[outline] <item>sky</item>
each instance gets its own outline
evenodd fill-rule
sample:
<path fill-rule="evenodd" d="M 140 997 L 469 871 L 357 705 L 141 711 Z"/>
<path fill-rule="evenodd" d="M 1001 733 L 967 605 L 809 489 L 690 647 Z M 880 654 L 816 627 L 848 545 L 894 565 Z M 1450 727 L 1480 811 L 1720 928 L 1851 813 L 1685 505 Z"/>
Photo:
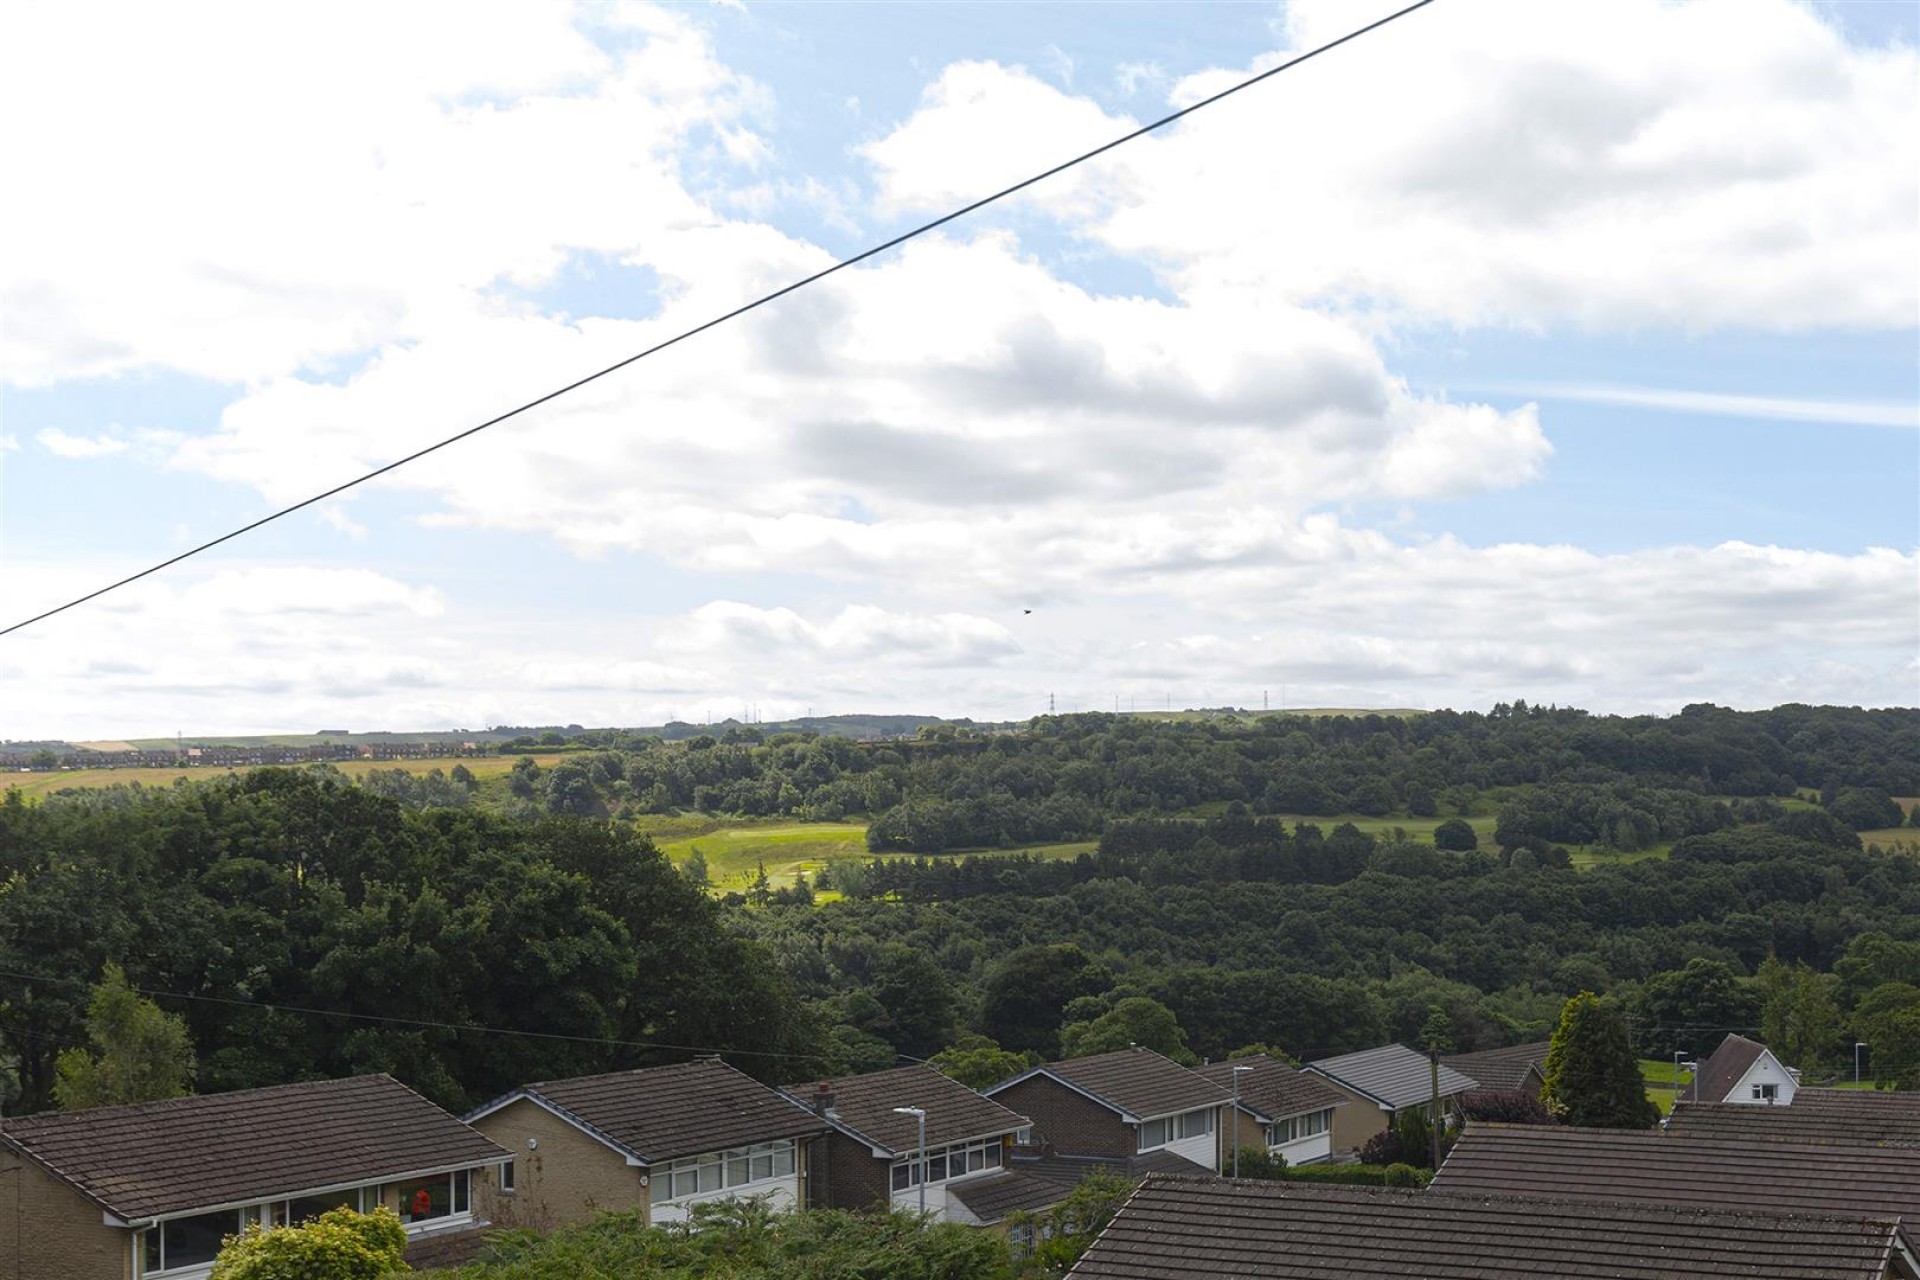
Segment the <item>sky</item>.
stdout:
<path fill-rule="evenodd" d="M 1214 706 L 1483 708 L 1518 697 L 1618 714 L 1790 702 L 1920 705 L 1920 4 L 1778 0 L 1444 0 L 1014 197 L 375 481 L 0 640 L 0 740 L 422 729 L 870 712 L 1018 718 L 1044 711 Z M 70 5 L 24 2 L 0 14 L 0 147 L 0 626 L 9 625 L 472 425 L 1386 14 L 1377 0 L 1153 4 L 570 3 Z"/>

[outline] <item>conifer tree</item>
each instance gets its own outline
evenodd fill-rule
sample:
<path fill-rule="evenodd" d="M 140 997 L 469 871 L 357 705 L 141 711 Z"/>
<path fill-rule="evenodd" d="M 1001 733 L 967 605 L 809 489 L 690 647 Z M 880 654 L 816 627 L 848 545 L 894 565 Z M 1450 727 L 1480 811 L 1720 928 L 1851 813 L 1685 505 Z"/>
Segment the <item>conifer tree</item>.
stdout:
<path fill-rule="evenodd" d="M 1566 1002 L 1545 1059 L 1543 1100 L 1552 1114 L 1563 1123 L 1581 1127 L 1648 1128 L 1658 1122 L 1658 1108 L 1648 1099 L 1623 1015 L 1616 1005 L 1584 991 Z"/>

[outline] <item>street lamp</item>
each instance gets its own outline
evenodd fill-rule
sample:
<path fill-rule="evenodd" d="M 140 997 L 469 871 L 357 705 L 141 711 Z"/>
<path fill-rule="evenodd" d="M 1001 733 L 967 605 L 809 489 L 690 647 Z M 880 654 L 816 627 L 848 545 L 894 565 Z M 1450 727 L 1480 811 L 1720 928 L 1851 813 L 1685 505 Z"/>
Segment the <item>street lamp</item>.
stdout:
<path fill-rule="evenodd" d="M 1233 1177 L 1237 1179 L 1239 1175 L 1239 1154 L 1240 1144 L 1238 1138 L 1240 1122 L 1240 1075 L 1255 1069 L 1250 1065 L 1236 1065 L 1231 1068 L 1233 1105 L 1232 1126 L 1233 1155 L 1232 1160 Z"/>
<path fill-rule="evenodd" d="M 1854 1047 L 1855 1071 L 1855 1078 L 1854 1082 L 1857 1088 L 1861 1082 L 1860 1050 L 1869 1046 L 1864 1042 L 1855 1042 Z"/>
<path fill-rule="evenodd" d="M 926 1138 L 926 1110 L 918 1107 L 896 1107 L 892 1109 L 896 1113 L 914 1116 L 917 1120 L 918 1132 L 919 1193 L 918 1206 L 920 1214 L 924 1216 L 926 1212 L 926 1187 L 928 1168 L 928 1156 Z"/>

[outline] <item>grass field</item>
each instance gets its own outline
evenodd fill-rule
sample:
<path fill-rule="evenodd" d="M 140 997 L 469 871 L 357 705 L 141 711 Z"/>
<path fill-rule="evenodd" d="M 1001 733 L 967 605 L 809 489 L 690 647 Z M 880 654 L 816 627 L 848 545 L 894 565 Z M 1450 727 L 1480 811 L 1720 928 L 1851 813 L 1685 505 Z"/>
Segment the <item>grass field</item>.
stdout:
<path fill-rule="evenodd" d="M 1647 1086 L 1647 1095 L 1659 1108 L 1663 1116 L 1670 1114 L 1682 1091 L 1673 1088 L 1675 1080 L 1674 1064 L 1672 1060 L 1653 1060 L 1641 1059 L 1639 1063 L 1640 1073 Z M 1678 1078 L 1682 1090 L 1692 1082 L 1692 1072 L 1681 1069 Z"/>
<path fill-rule="evenodd" d="M 648 818 L 641 821 L 671 862 L 679 866 L 697 849 L 707 861 L 709 879 L 717 892 L 736 891 L 750 886 L 763 864 L 770 883 L 775 888 L 791 886 L 802 873 L 815 878 L 823 866 L 840 861 L 868 862 L 877 856 L 888 859 L 918 856 L 910 854 L 873 855 L 866 850 L 865 823 L 727 823 L 696 818 Z M 1021 853 L 1044 858 L 1072 858 L 1096 848 L 1096 842 L 1070 842 L 1008 849 L 949 851 L 944 857 L 991 856 Z"/>
<path fill-rule="evenodd" d="M 72 788 L 96 788 L 135 783 L 149 787 L 168 787 L 177 779 L 210 779 L 249 771 L 245 768 L 190 767 L 126 767 L 83 770 L 61 770 L 0 775 L 0 791 L 15 786 L 30 798 Z M 328 762 L 329 766 L 356 779 L 375 769 L 401 769 L 421 776 L 437 768 L 449 772 L 454 765 L 464 765 L 479 779 L 502 776 L 510 772 L 519 756 L 485 756 L 400 760 L 359 760 Z M 531 757 L 543 768 L 562 758 L 558 753 Z M 318 766 L 290 765 L 281 767 L 306 768 Z"/>

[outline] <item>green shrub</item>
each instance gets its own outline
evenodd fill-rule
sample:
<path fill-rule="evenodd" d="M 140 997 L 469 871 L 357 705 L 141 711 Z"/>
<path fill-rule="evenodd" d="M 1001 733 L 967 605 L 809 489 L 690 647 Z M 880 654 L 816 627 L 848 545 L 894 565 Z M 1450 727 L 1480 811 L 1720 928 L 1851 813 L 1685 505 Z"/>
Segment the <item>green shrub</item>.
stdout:
<path fill-rule="evenodd" d="M 1390 1166 L 1325 1164 L 1290 1166 L 1284 1171 L 1283 1179 L 1287 1181 L 1379 1186 L 1408 1186 L 1425 1187 L 1431 1176 L 1424 1170 L 1398 1163 Z M 1415 1182 L 1390 1181 L 1389 1177 L 1404 1178 L 1410 1173 Z M 1395 1170 L 1405 1170 L 1408 1174 L 1395 1174 Z"/>
<path fill-rule="evenodd" d="M 405 1261 L 406 1233 L 396 1213 L 384 1207 L 364 1215 L 342 1206 L 300 1226 L 263 1230 L 258 1225 L 227 1241 L 213 1267 L 209 1280 L 376 1280 L 407 1269 Z"/>
<path fill-rule="evenodd" d="M 1405 1163 L 1396 1163 L 1386 1167 L 1383 1172 L 1382 1186 L 1424 1189 L 1430 1177 L 1425 1171 Z"/>

